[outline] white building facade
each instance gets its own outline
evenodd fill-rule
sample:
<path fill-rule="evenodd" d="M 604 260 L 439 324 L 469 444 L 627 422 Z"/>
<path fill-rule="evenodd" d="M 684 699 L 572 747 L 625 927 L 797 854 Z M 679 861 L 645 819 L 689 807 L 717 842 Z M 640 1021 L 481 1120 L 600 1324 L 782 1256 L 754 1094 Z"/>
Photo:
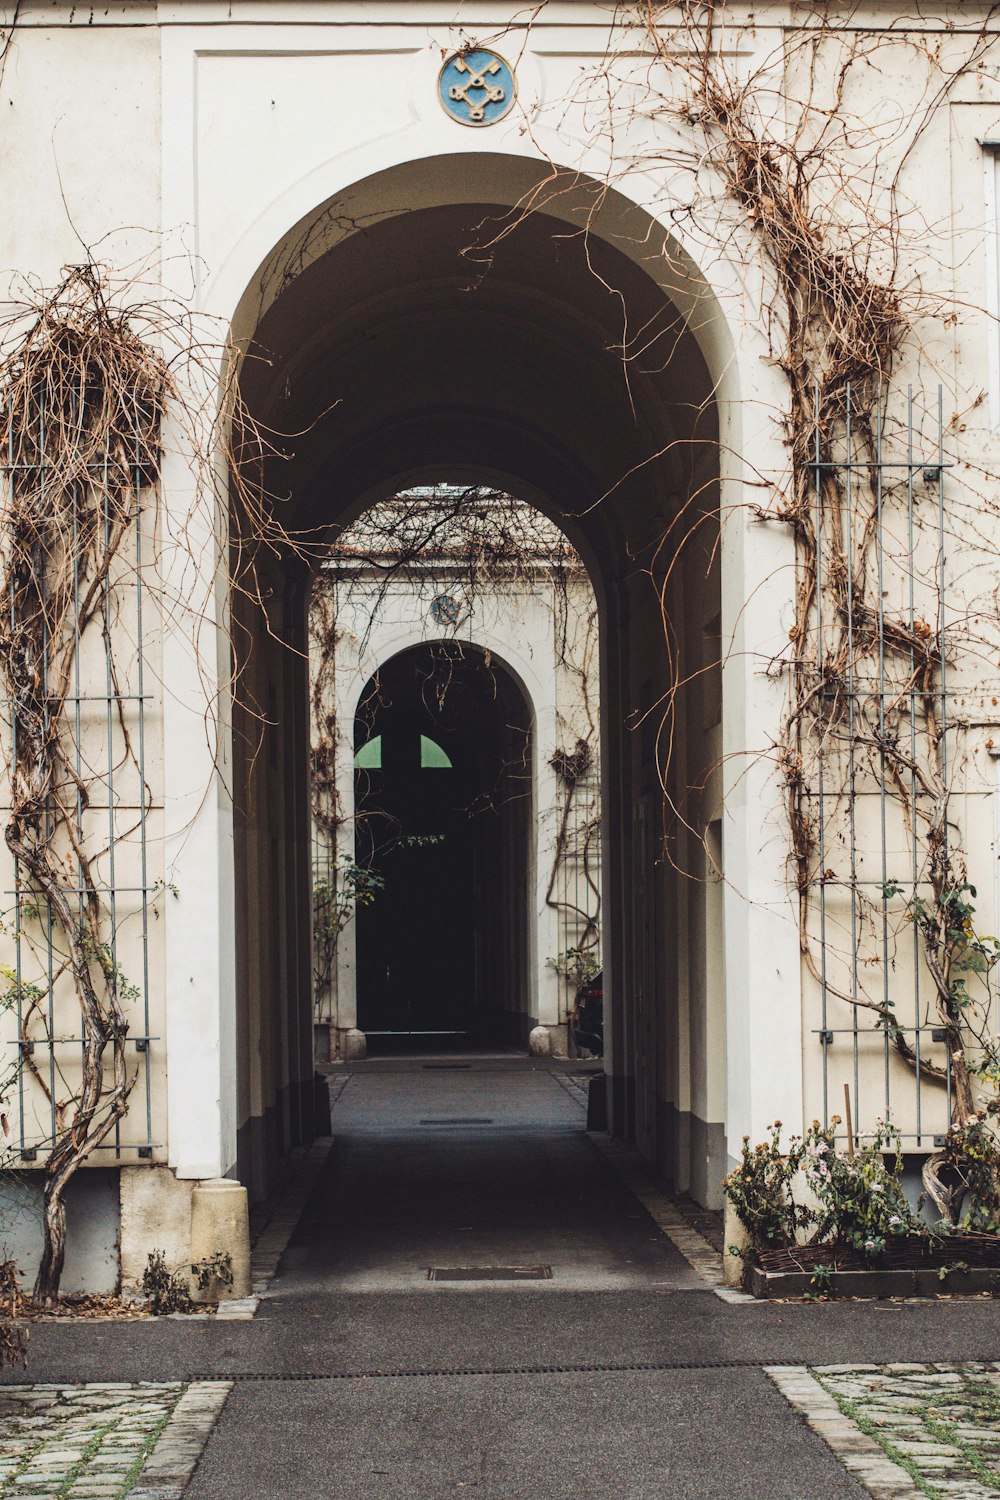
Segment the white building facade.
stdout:
<path fill-rule="evenodd" d="M 120 1274 L 138 1275 L 149 1248 L 186 1256 L 191 1188 L 237 1175 L 255 1198 L 274 1188 L 286 1153 L 326 1123 L 316 1113 L 311 928 L 308 607 L 314 562 L 294 549 L 264 548 L 255 563 L 261 610 L 226 585 L 225 481 L 209 493 L 193 476 L 208 431 L 238 372 L 245 411 L 273 437 L 260 469 L 285 526 L 324 537 L 405 486 L 442 482 L 496 486 L 554 518 L 586 565 L 598 611 L 606 1062 L 612 1128 L 698 1201 L 717 1207 L 726 1165 L 775 1118 L 792 1131 L 841 1103 L 847 1084 L 862 1129 L 888 1106 L 918 1156 L 948 1127 L 949 1085 L 915 1071 L 885 1019 L 891 1001 L 910 1050 L 922 1047 L 944 1077 L 944 1040 L 919 957 L 912 901 L 931 882 L 925 806 L 942 804 L 920 775 L 885 771 L 909 733 L 939 768 L 941 743 L 949 846 L 977 892 L 976 922 L 992 931 L 997 897 L 993 747 L 1000 726 L 994 560 L 1000 547 L 995 143 L 1000 141 L 1000 37 L 986 5 L 944 5 L 915 21 L 909 8 L 883 2 L 852 9 L 849 29 L 801 4 L 643 10 L 552 0 L 528 13 L 491 3 L 187 0 L 113 5 L 25 4 L 8 17 L 2 263 L 18 277 L 51 287 L 86 248 L 140 296 L 190 316 L 202 386 L 181 383 L 164 436 L 163 466 L 145 510 L 151 572 L 171 607 L 143 616 L 143 874 L 132 879 L 138 847 L 118 861 L 123 914 L 126 886 L 142 887 L 121 965 L 144 973 L 129 1113 L 81 1174 L 109 1246 L 120 1240 Z M 804 384 L 827 368 L 830 320 L 804 340 L 793 326 L 799 282 L 780 255 L 792 172 L 774 142 L 807 158 L 827 122 L 830 170 L 813 178 L 814 249 L 897 292 L 902 330 L 822 410 L 836 443 L 849 400 L 892 464 L 861 542 L 832 519 L 820 446 L 811 469 Z M 728 135 L 691 99 L 703 47 L 728 79 L 753 79 L 751 121 L 772 186 L 754 197 L 741 173 L 748 157 L 738 120 Z M 840 692 L 825 642 L 851 634 L 851 704 L 880 661 L 874 731 L 848 740 L 811 718 Z M 24 1068 L 12 1090 L 8 1143 L 27 1179 L 45 1165 L 51 1100 Z M 552 673 L 525 659 L 525 638 L 500 607 L 482 626 L 481 644 L 527 680 L 535 672 L 538 765 L 545 765 Z M 823 590 L 856 544 L 870 547 L 871 608 Z M 867 47 L 833 110 L 810 48 Z M 25 991 L 11 929 L 7 1043 L 25 1053 Z M 899 641 L 932 640 L 935 660 L 897 676 Z M 29 1055 L 56 1056 L 73 1020 L 52 1020 Z M 560 1020 L 554 988 L 531 1013 L 546 1026 Z M 375 660 L 361 655 L 347 674 L 356 685 Z M 113 1280 L 119 1251 L 94 1251 Z"/>

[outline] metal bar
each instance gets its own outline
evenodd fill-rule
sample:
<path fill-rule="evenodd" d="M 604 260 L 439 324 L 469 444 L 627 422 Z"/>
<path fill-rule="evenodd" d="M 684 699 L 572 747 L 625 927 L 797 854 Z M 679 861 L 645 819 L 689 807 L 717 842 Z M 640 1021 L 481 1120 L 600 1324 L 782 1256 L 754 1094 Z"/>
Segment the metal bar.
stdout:
<path fill-rule="evenodd" d="M 15 923 L 15 978 L 18 1036 L 20 1038 L 23 1018 L 22 1003 L 22 940 L 20 860 L 15 854 L 13 867 Z M 16 789 L 18 750 L 18 720 L 15 700 L 11 706 L 12 753 L 10 770 L 12 804 L 16 799 Z M 18 1067 L 17 1074 L 18 1100 L 19 1146 L 23 1150 L 25 1143 L 24 1120 L 24 1067 Z M 8 403 L 8 462 L 13 464 L 13 430 L 12 401 Z M 13 638 L 16 625 L 16 589 L 11 586 L 10 623 Z"/>
<path fill-rule="evenodd" d="M 907 480 L 908 574 L 908 618 L 910 637 L 909 657 L 910 671 L 909 712 L 911 772 L 910 777 L 910 836 L 912 848 L 911 875 L 911 902 L 918 900 L 919 884 L 919 852 L 917 832 L 917 785 L 916 781 L 917 741 L 916 729 L 917 701 L 915 682 L 914 632 L 916 619 L 915 600 L 915 545 L 913 471 L 911 467 Z M 922 1106 L 920 993 L 921 948 L 918 924 L 914 921 L 912 927 L 913 973 L 915 1037 L 914 1102 L 918 1142 L 921 1138 Z M 913 451 L 913 388 L 910 384 L 907 396 L 907 452 L 911 462 Z"/>
<path fill-rule="evenodd" d="M 885 783 L 887 765 L 884 746 L 885 738 L 885 604 L 884 572 L 885 563 L 883 525 L 884 521 L 884 496 L 881 467 L 876 472 L 876 552 L 878 595 L 877 625 L 878 633 L 878 670 L 880 694 L 878 707 L 881 856 L 881 871 L 883 883 L 888 884 L 887 849 L 887 807 Z M 881 905 L 882 923 L 882 982 L 884 1011 L 889 1015 L 889 939 L 888 902 L 884 897 Z M 884 1104 L 887 1117 L 890 1112 L 890 1058 L 889 1027 L 884 1026 Z M 875 420 L 876 453 L 881 456 L 883 441 L 883 396 L 881 382 L 878 387 Z M 855 1118 L 860 1121 L 860 1114 L 856 1109 Z"/>
<path fill-rule="evenodd" d="M 58 1045 L 79 1044 L 87 1039 L 82 1036 L 50 1036 L 44 1039 L 34 1040 L 33 1044 L 35 1048 L 50 1048 Z M 128 1040 L 134 1043 L 145 1043 L 151 1041 L 158 1041 L 162 1038 L 157 1035 L 147 1035 L 129 1032 Z M 11 1047 L 17 1047 L 22 1044 L 16 1039 L 9 1039 L 4 1045 Z"/>
<path fill-rule="evenodd" d="M 112 658 L 111 633 L 111 570 L 109 566 L 105 572 L 102 590 L 107 705 L 106 710 L 106 773 L 108 792 L 108 861 L 110 890 L 108 900 L 110 923 L 109 942 L 110 974 L 105 977 L 117 1001 L 119 998 L 119 968 L 117 958 L 117 894 L 115 890 L 116 844 L 114 801 L 114 675 Z M 101 501 L 103 539 L 105 558 L 109 555 L 111 533 L 108 491 L 109 487 L 108 456 L 105 452 Z M 115 1120 L 114 1141 L 116 1149 L 120 1146 L 120 1120 Z"/>
<path fill-rule="evenodd" d="M 852 387 L 848 381 L 845 392 L 847 469 L 846 474 L 847 577 L 848 616 L 847 625 L 848 651 L 848 671 L 849 821 L 851 967 L 852 995 L 857 999 L 859 982 L 858 963 L 859 930 L 858 913 L 857 837 L 856 818 L 856 778 L 857 774 L 855 721 L 857 684 L 855 678 L 854 610 L 853 439 Z M 858 1006 L 853 1006 L 852 1013 L 854 1118 L 860 1125 L 860 1078 L 859 1023 Z M 824 1048 L 824 1063 L 828 1057 Z"/>
<path fill-rule="evenodd" d="M 73 484 L 73 528 L 74 550 L 73 573 L 74 607 L 74 648 L 75 730 L 75 766 L 77 782 L 76 816 L 78 847 L 84 848 L 83 817 L 84 813 L 82 751 L 81 679 L 81 660 L 82 656 L 80 618 L 79 525 L 79 509 L 81 498 L 81 489 L 78 483 Z M 77 858 L 77 880 L 80 888 L 77 893 L 77 923 L 82 927 L 85 901 L 89 894 L 84 886 L 84 870 L 82 858 Z M 84 388 L 77 398 L 81 405 L 74 405 L 74 421 L 79 422 L 79 415 L 86 393 Z M 81 1066 L 85 1055 L 85 1042 L 81 1037 Z"/>
<path fill-rule="evenodd" d="M 133 894 L 152 893 L 162 888 L 156 884 L 149 886 L 134 886 L 118 885 L 114 888 L 94 883 L 90 885 L 70 886 L 53 885 L 53 888 L 64 894 L 71 895 L 85 896 L 90 894 L 103 895 L 110 895 L 113 890 L 119 894 L 128 893 Z M 6 889 L 3 894 L 10 895 L 15 894 L 13 889 Z"/>
<path fill-rule="evenodd" d="M 940 467 L 938 477 L 938 606 L 940 712 L 941 730 L 940 742 L 941 774 L 945 805 L 942 821 L 942 846 L 947 867 L 948 845 L 948 824 L 947 811 L 948 789 L 947 709 L 946 686 L 947 671 L 946 658 L 945 527 L 944 468 Z M 951 1049 L 947 1048 L 946 1056 L 948 1121 L 950 1126 L 953 1110 L 951 1064 Z M 938 388 L 938 457 L 943 460 L 943 387 Z"/>
<path fill-rule="evenodd" d="M 831 1035 L 854 1035 L 854 1028 L 850 1026 L 826 1028 L 826 1034 Z M 916 1030 L 918 1028 L 900 1024 L 897 1029 L 905 1035 Z M 873 1028 L 869 1034 L 878 1039 L 881 1048 L 881 1028 Z M 814 1034 L 822 1036 L 824 1034 L 822 1028 L 812 1028 Z"/>
<path fill-rule="evenodd" d="M 853 467 L 869 471 L 905 470 L 911 466 L 903 462 L 874 462 L 853 463 Z M 942 469 L 954 467 L 954 464 L 944 462 L 943 457 L 939 465 L 937 461 L 932 465 L 927 464 L 923 461 L 916 462 L 912 465 L 913 469 L 925 472 L 930 469 Z M 835 461 L 826 461 L 820 464 L 812 463 L 806 466 L 810 468 L 817 467 L 824 469 L 841 469 L 843 465 Z"/>
<path fill-rule="evenodd" d="M 47 611 L 46 573 L 44 569 L 37 580 L 42 606 L 42 662 L 43 718 L 46 738 L 50 729 L 49 696 L 49 629 Z M 52 1035 L 55 1025 L 53 918 L 51 896 L 46 896 L 46 960 L 48 1032 Z M 50 1130 L 54 1137 L 56 1127 L 55 1090 L 55 1053 L 49 1052 L 49 1096 Z M 53 831 L 53 816 L 50 798 L 46 799 L 44 818 L 47 840 L 51 838 Z M 49 512 L 44 477 L 40 486 L 40 506 L 43 516 Z M 40 421 L 44 413 L 44 396 L 40 408 Z"/>
<path fill-rule="evenodd" d="M 825 682 L 822 555 L 823 541 L 823 500 L 820 461 L 820 397 L 818 381 L 814 387 L 814 439 L 816 458 L 814 486 L 816 599 L 816 647 L 817 669 L 820 683 Z M 818 833 L 820 875 L 826 870 L 825 752 L 825 726 L 821 719 L 817 747 Z M 827 1026 L 828 1002 L 826 885 L 821 878 L 819 885 L 821 1009 L 823 1029 Z M 829 1125 L 829 1086 L 826 1049 L 823 1051 L 823 1126 Z"/>
<path fill-rule="evenodd" d="M 136 511 L 133 520 L 135 535 L 135 586 L 138 711 L 138 738 L 140 821 L 139 835 L 140 845 L 142 984 L 143 1022 L 146 1042 L 150 1041 L 149 962 L 149 936 L 147 830 L 147 789 L 145 769 L 145 715 L 142 593 L 143 589 L 142 548 L 141 470 L 139 463 L 139 434 L 137 429 L 136 434 L 134 482 Z M 147 1143 L 151 1140 L 152 1130 L 151 1075 L 147 1053 L 144 1068 Z"/>
<path fill-rule="evenodd" d="M 938 563 L 940 687 L 942 781 L 947 795 L 948 770 L 946 681 L 947 677 L 946 654 L 946 604 L 945 585 L 946 581 L 944 468 L 943 461 L 943 388 L 939 387 L 938 396 L 938 513 L 939 535 Z M 947 816 L 945 816 L 942 831 L 945 848 L 947 850 Z"/>

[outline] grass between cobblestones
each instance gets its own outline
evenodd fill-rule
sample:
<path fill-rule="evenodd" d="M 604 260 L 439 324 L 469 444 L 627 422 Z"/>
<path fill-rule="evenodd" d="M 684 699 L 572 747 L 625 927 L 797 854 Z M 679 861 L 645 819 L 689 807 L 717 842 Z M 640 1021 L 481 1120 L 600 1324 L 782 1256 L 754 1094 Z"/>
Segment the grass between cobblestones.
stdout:
<path fill-rule="evenodd" d="M 2 1388 L 0 1398 L 5 1408 L 0 1416 L 0 1496 L 5 1500 L 123 1500 L 137 1481 L 146 1461 L 187 1387 L 183 1383 L 105 1383 L 75 1386 L 25 1385 Z"/>
<path fill-rule="evenodd" d="M 916 1465 L 891 1443 L 879 1429 L 876 1424 L 867 1419 L 858 1404 L 841 1396 L 813 1370 L 814 1376 L 833 1398 L 841 1412 L 857 1425 L 861 1431 L 878 1442 L 888 1457 L 908 1473 L 918 1488 L 932 1500 L 939 1500 L 938 1491 L 927 1484 L 923 1479 Z"/>
<path fill-rule="evenodd" d="M 125 1496 L 135 1485 L 150 1453 L 161 1435 L 175 1409 L 176 1402 L 164 1413 L 147 1437 L 140 1452 L 128 1473 L 120 1495 Z M 177 1398 L 177 1402 L 187 1389 L 186 1385 L 181 1387 Z"/>
<path fill-rule="evenodd" d="M 882 1448 L 888 1457 L 911 1477 L 915 1486 L 931 1500 L 976 1500 L 989 1496 L 1000 1496 L 1000 1366 L 979 1364 L 959 1365 L 938 1364 L 921 1366 L 860 1367 L 852 1370 L 811 1370 L 811 1374 L 833 1399 L 842 1413 Z"/>

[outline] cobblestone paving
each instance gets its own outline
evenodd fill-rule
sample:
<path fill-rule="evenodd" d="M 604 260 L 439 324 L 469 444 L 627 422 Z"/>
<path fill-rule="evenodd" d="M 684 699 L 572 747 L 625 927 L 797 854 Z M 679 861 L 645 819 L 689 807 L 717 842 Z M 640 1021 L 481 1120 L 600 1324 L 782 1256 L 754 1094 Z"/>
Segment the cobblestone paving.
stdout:
<path fill-rule="evenodd" d="M 8 1500 L 118 1500 L 130 1491 L 147 1457 L 186 1389 L 182 1383 L 97 1383 L 77 1386 L 41 1384 L 0 1387 L 0 1496 Z"/>
<path fill-rule="evenodd" d="M 872 1438 L 910 1478 L 916 1491 L 941 1500 L 976 1500 L 1000 1496 L 1000 1363 L 961 1363 L 817 1368 L 811 1374 L 836 1401 L 841 1412 Z"/>

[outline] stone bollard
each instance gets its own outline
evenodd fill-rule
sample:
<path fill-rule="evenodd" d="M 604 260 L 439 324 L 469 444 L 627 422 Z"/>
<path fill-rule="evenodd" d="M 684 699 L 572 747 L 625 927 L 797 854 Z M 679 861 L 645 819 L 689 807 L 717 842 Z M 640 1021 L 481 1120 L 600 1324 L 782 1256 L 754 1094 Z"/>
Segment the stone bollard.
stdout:
<path fill-rule="evenodd" d="M 528 1050 L 530 1055 L 536 1057 L 548 1057 L 552 1055 L 551 1037 L 548 1028 L 543 1026 L 535 1026 L 528 1035 Z"/>
<path fill-rule="evenodd" d="M 346 1062 L 351 1061 L 364 1060 L 367 1056 L 367 1040 L 364 1032 L 356 1028 L 350 1028 L 340 1032 L 340 1059 Z"/>
<path fill-rule="evenodd" d="M 749 1251 L 750 1240 L 747 1230 L 736 1213 L 728 1196 L 725 1201 L 724 1216 L 723 1273 L 724 1284 L 731 1289 L 742 1289 L 745 1263 L 741 1256 L 730 1254 L 730 1246 L 734 1246 L 743 1251 Z"/>
<path fill-rule="evenodd" d="M 192 1275 L 191 1300 L 211 1303 L 250 1296 L 252 1292 L 247 1189 L 233 1179 L 215 1179 L 201 1182 L 193 1189 L 191 1205 L 191 1264 L 207 1261 L 217 1255 L 230 1255 L 232 1264 L 232 1285 L 228 1286 L 215 1278 L 205 1290 L 198 1289 L 196 1278 Z"/>

